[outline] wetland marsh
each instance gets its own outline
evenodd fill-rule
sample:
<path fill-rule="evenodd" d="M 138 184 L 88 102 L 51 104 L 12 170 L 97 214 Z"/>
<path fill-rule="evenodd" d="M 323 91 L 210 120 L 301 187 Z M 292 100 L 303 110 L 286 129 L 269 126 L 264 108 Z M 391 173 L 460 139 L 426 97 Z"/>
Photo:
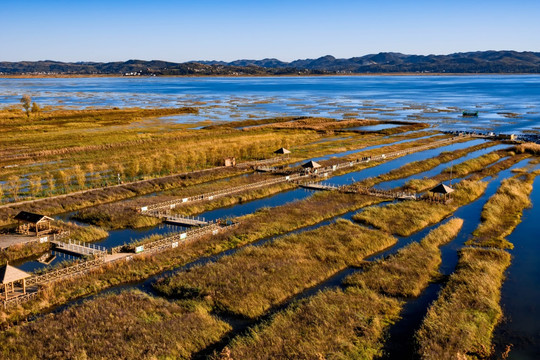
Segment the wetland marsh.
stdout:
<path fill-rule="evenodd" d="M 1 237 L 19 237 L 28 244 L 2 248 L 0 260 L 27 272 L 37 285 L 29 285 L 29 299 L 8 302 L 0 311 L 0 357 L 8 359 L 135 358 L 223 359 L 400 358 L 400 348 L 408 359 L 487 359 L 491 358 L 528 359 L 539 355 L 540 317 L 533 304 L 538 286 L 536 252 L 539 145 L 512 141 L 506 136 L 484 136 L 485 132 L 529 134 L 540 129 L 538 76 L 446 76 L 442 77 L 346 76 L 342 77 L 276 78 L 0 79 L 0 125 L 4 133 L 0 141 Z M 46 214 L 73 240 L 101 246 L 105 253 L 92 257 L 61 253 L 53 244 L 15 233 L 18 211 Z M 29 93 L 43 110 L 27 118 L 16 104 L 22 93 Z M 195 228 L 167 223 L 169 216 L 199 216 L 210 222 Z M 97 259 L 102 262 L 81 272 L 44 279 Z M 308 182 L 336 186 L 323 191 L 300 188 Z M 462 118 L 461 110 L 478 109 L 479 118 Z M 442 182 L 451 189 L 437 195 L 428 191 Z M 167 203 L 163 214 L 145 209 Z M 284 147 L 292 152 L 280 157 L 273 152 Z M 447 131 L 480 131 L 484 134 L 454 134 Z M 320 168 L 301 167 L 312 159 Z M 109 350 L 94 346 L 97 340 Z"/>

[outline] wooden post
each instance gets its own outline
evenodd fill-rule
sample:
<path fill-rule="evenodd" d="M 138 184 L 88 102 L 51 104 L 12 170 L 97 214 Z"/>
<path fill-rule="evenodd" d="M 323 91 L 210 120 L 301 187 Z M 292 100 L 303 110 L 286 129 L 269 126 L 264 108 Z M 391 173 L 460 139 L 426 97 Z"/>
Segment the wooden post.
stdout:
<path fill-rule="evenodd" d="M 4 284 L 5 298 L 7 302 L 8 299 L 8 293 L 7 284 Z"/>
<path fill-rule="evenodd" d="M 23 279 L 23 294 L 26 294 L 26 279 Z"/>

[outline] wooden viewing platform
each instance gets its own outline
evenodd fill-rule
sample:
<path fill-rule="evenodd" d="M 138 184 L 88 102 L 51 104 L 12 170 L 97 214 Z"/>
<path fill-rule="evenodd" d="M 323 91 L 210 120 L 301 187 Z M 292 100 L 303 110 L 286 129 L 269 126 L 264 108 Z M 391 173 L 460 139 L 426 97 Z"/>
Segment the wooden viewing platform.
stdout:
<path fill-rule="evenodd" d="M 50 242 L 54 245 L 54 249 L 58 251 L 72 253 L 80 256 L 95 255 L 100 255 L 106 253 L 106 249 L 96 245 L 91 244 L 87 244 L 79 242 L 75 242 L 69 239 L 68 242 L 64 242 L 56 240 Z"/>

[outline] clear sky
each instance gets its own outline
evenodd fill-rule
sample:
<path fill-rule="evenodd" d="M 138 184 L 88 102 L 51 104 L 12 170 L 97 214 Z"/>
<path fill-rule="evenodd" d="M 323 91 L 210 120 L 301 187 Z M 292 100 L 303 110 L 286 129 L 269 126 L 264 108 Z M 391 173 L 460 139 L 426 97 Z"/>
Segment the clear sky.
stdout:
<path fill-rule="evenodd" d="M 315 58 L 329 54 L 343 58 L 388 51 L 416 54 L 438 54 L 482 50 L 540 51 L 540 0 L 503 1 L 499 0 L 420 0 L 416 1 L 394 0 L 353 1 L 345 0 L 292 0 L 286 1 L 246 0 L 147 0 L 0 0 L 0 61 L 44 60 L 75 61 L 124 61 L 130 59 L 157 59 L 178 62 L 193 60 L 222 60 L 276 58 L 286 61 L 302 58 Z"/>

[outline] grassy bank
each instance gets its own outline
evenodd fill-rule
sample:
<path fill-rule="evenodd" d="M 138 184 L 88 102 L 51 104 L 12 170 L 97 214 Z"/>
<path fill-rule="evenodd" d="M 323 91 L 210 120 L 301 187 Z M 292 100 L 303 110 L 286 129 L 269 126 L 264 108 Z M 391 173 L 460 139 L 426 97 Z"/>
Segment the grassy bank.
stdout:
<path fill-rule="evenodd" d="M 503 151 L 499 151 L 495 152 L 492 152 L 473 159 L 470 159 L 466 161 L 456 165 L 451 168 L 446 169 L 443 171 L 449 173 L 451 170 L 456 177 L 462 177 L 474 172 L 480 171 L 487 166 L 503 158 L 507 154 Z"/>
<path fill-rule="evenodd" d="M 487 182 L 475 182 L 464 180 L 456 185 L 453 195 L 453 201 L 448 204 L 435 203 L 426 201 L 405 201 L 384 206 L 367 208 L 361 213 L 354 216 L 354 220 L 370 225 L 383 230 L 389 233 L 404 236 L 408 236 L 421 229 L 438 222 L 453 213 L 456 209 L 473 201 L 480 197 L 487 187 Z"/>
<path fill-rule="evenodd" d="M 481 223 L 473 234 L 474 238 L 469 240 L 468 244 L 486 247 L 509 248 L 513 248 L 513 245 L 504 238 L 509 235 L 521 221 L 521 217 L 523 210 L 531 205 L 529 197 L 532 190 L 535 177 L 532 173 L 526 175 L 519 175 L 515 177 L 503 180 L 497 191 L 485 204 L 481 214 Z"/>
<path fill-rule="evenodd" d="M 229 325 L 213 317 L 203 308 L 194 304 L 177 302 L 173 303 L 141 293 L 132 291 L 116 295 L 102 296 L 56 314 L 49 315 L 24 325 L 16 327 L 0 334 L 0 357 L 6 359 L 137 359 L 141 358 L 156 359 L 190 359 L 193 354 L 219 339 L 230 329 Z"/>
<path fill-rule="evenodd" d="M 430 308 L 421 326 L 416 335 L 419 346 L 419 354 L 422 359 L 482 359 L 488 357 L 491 353 L 491 339 L 494 328 L 502 316 L 500 304 L 500 290 L 504 276 L 504 272 L 510 263 L 510 255 L 505 251 L 494 249 L 465 248 L 460 253 L 460 257 L 456 272 L 452 275 L 436 301 Z"/>
<path fill-rule="evenodd" d="M 334 224 L 296 235 L 292 235 L 258 247 L 247 247 L 231 256 L 223 257 L 216 262 L 203 265 L 161 280 L 153 286 L 161 293 L 173 298 L 192 298 L 203 299 L 219 310 L 253 318 L 264 314 L 267 310 L 306 288 L 314 285 L 349 266 L 359 265 L 365 256 L 381 250 L 395 243 L 397 239 L 374 230 L 369 230 L 345 220 L 339 220 Z"/>
<path fill-rule="evenodd" d="M 376 262 L 365 271 L 351 276 L 346 281 L 347 286 L 345 290 L 339 289 L 323 291 L 312 297 L 301 301 L 276 314 L 268 321 L 252 329 L 247 335 L 235 338 L 229 346 L 231 357 L 237 359 L 267 359 L 290 358 L 313 359 L 370 359 L 381 356 L 385 332 L 398 318 L 404 302 L 384 294 L 391 294 L 398 297 L 413 296 L 426 286 L 434 277 L 440 262 L 440 254 L 437 247 L 452 240 L 461 229 L 462 219 L 453 219 L 434 230 L 418 244 L 412 244 L 388 259 Z M 423 262 L 419 260 L 425 257 L 430 260 Z"/>

